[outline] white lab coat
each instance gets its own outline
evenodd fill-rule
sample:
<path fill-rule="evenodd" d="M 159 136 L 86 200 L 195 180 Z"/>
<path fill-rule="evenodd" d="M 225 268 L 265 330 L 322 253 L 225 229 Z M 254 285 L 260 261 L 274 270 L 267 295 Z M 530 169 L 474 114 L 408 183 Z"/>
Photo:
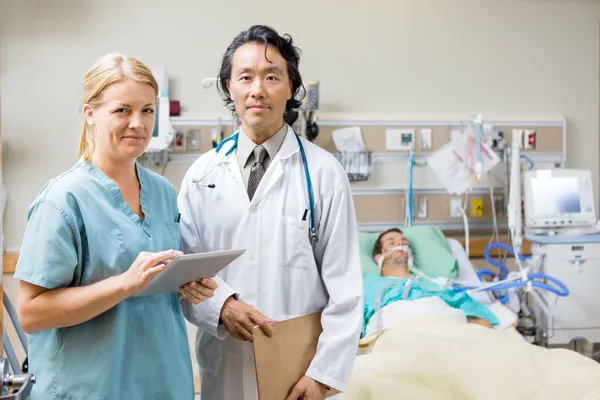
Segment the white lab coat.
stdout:
<path fill-rule="evenodd" d="M 308 207 L 308 195 L 300 150 L 292 129 L 288 127 L 288 132 L 278 153 L 271 163 L 250 202 L 235 154 L 224 157 L 231 144 L 226 144 L 216 156 L 214 150 L 200 157 L 186 173 L 179 196 L 184 253 L 238 249 L 247 249 L 243 255 L 219 273 L 217 279 L 218 287 L 213 298 L 195 306 L 183 300 L 182 305 L 186 318 L 200 328 L 196 340 L 196 351 L 201 375 L 201 399 L 220 400 L 255 400 L 257 395 L 252 343 L 233 339 L 219 322 L 221 308 L 226 298 L 234 294 L 269 318 L 279 321 L 321 311 L 323 331 L 315 355 L 306 375 L 333 388 L 344 391 L 350 378 L 361 330 L 363 310 L 362 283 L 358 244 L 358 231 L 350 186 L 345 172 L 336 159 L 326 151 L 303 139 L 315 198 L 315 211 L 319 240 L 313 252 L 308 233 L 309 215 L 304 222 L 302 216 Z M 200 184 L 192 182 L 222 160 Z M 214 188 L 203 186 L 214 183 Z"/>

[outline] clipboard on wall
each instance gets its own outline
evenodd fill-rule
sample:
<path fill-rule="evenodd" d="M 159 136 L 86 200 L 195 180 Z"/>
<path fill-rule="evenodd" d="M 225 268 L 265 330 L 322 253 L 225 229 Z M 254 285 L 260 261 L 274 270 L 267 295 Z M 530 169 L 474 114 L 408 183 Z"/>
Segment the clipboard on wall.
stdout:
<path fill-rule="evenodd" d="M 258 393 L 259 400 L 284 400 L 288 396 L 299 379 L 304 376 L 316 352 L 319 337 L 322 331 L 321 320 L 321 313 L 319 312 L 275 323 L 272 325 L 274 334 L 270 339 L 258 326 L 253 329 L 253 343 Z M 340 392 L 331 388 L 324 397 L 330 397 Z"/>

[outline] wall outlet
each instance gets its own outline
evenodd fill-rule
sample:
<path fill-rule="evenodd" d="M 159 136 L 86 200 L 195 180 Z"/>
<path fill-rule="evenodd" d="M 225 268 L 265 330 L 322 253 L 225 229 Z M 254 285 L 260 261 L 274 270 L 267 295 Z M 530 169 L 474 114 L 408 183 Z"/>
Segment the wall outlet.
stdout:
<path fill-rule="evenodd" d="M 420 146 L 421 150 L 431 150 L 432 148 L 432 129 L 421 129 Z"/>
<path fill-rule="evenodd" d="M 475 217 L 479 217 L 483 216 L 483 199 L 481 198 L 473 198 L 471 201 L 471 216 Z"/>
<path fill-rule="evenodd" d="M 177 151 L 182 151 L 186 150 L 186 137 L 185 132 L 179 131 L 177 131 L 174 136 L 173 143 L 173 149 Z"/>
<path fill-rule="evenodd" d="M 536 131 L 532 129 L 527 129 L 524 131 L 523 138 L 523 148 L 526 149 L 531 150 L 535 149 L 536 145 Z"/>
<path fill-rule="evenodd" d="M 450 198 L 450 217 L 455 218 L 463 217 L 462 216 L 462 211 L 461 213 L 462 203 L 462 199 L 463 198 L 454 196 Z"/>
<path fill-rule="evenodd" d="M 414 149 L 414 136 L 415 132 L 414 130 L 400 129 L 386 129 L 386 149 L 389 150 L 408 151 Z"/>
<path fill-rule="evenodd" d="M 418 219 L 425 219 L 427 218 L 428 210 L 428 202 L 427 198 L 421 197 L 417 198 L 413 198 L 413 218 Z"/>

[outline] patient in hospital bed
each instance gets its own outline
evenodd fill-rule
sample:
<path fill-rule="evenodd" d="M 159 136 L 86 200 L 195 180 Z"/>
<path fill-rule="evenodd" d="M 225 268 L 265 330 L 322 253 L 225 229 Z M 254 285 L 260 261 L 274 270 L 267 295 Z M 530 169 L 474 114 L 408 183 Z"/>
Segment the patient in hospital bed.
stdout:
<path fill-rule="evenodd" d="M 373 258 L 380 267 L 380 274 L 367 273 L 364 277 L 365 315 L 360 350 L 355 362 L 349 388 L 337 398 L 345 400 L 431 399 L 540 400 L 583 400 L 600 399 L 600 364 L 571 350 L 546 348 L 530 344 L 511 326 L 495 326 L 498 322 L 492 310 L 463 293 L 442 288 L 428 279 L 416 279 L 411 267 L 411 247 L 401 230 L 390 230 L 380 235 L 374 245 Z M 408 246 L 398 251 L 398 246 Z"/>
<path fill-rule="evenodd" d="M 364 296 L 364 312 L 362 336 L 366 335 L 370 320 L 378 309 L 400 301 L 408 302 L 403 310 L 413 308 L 411 316 L 420 309 L 422 313 L 434 313 L 453 317 L 457 319 L 491 328 L 499 323 L 496 317 L 486 307 L 463 292 L 458 292 L 448 288 L 444 288 L 434 282 L 410 274 L 409 265 L 411 258 L 410 244 L 400 229 L 393 228 L 380 234 L 374 243 L 373 256 L 375 263 L 381 266 L 381 275 L 367 275 L 363 278 Z M 457 309 L 453 314 L 449 308 Z M 397 307 L 398 313 L 402 312 Z M 416 300 L 428 299 L 423 301 Z M 433 297 L 438 299 L 429 299 Z"/>

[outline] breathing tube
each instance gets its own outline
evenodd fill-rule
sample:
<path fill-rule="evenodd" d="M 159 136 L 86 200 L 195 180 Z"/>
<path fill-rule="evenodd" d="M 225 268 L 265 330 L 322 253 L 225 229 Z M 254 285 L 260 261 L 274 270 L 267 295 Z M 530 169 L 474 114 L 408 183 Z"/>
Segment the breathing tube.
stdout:
<path fill-rule="evenodd" d="M 536 288 L 546 290 L 559 296 L 564 297 L 569 295 L 569 291 L 566 285 L 559 280 L 551 276 L 541 273 L 526 274 L 521 278 L 489 283 L 482 286 L 462 286 L 455 289 L 458 291 L 490 291 L 494 292 L 517 288 Z M 488 245 L 484 251 L 484 257 L 488 262 L 501 270 L 501 278 L 506 280 L 509 276 L 509 272 L 505 265 L 491 257 L 490 252 L 497 247 L 505 250 L 514 256 L 515 254 L 513 248 L 503 243 L 496 242 Z M 478 277 L 483 281 L 484 276 L 494 277 L 495 273 L 487 269 L 482 269 L 478 273 Z M 504 304 L 508 301 L 508 295 L 503 295 L 497 299 Z M 518 254 L 519 260 L 528 260 L 530 257 Z"/>
<path fill-rule="evenodd" d="M 500 248 L 506 251 L 515 256 L 513 248 L 504 243 L 496 242 L 488 244 L 484 250 L 484 257 L 487 262 L 492 265 L 498 268 L 501 272 L 500 277 L 505 278 L 508 276 L 509 272 L 504 264 L 494 259 L 490 254 L 491 250 L 498 248 Z M 481 269 L 478 273 L 479 278 L 482 279 L 483 276 L 493 276 L 495 275 L 493 271 L 486 269 Z M 519 254 L 519 260 L 527 260 L 531 258 L 522 254 Z"/>
<path fill-rule="evenodd" d="M 569 291 L 565 284 L 559 280 L 546 274 L 538 273 L 534 273 L 527 275 L 527 281 L 519 280 L 503 282 L 498 282 L 498 284 L 479 289 L 479 287 L 475 286 L 461 286 L 455 289 L 461 291 L 476 289 L 479 291 L 500 291 L 513 288 L 530 287 L 534 287 L 547 290 L 559 296 L 564 297 L 569 295 Z M 556 287 L 550 285 L 545 282 L 552 282 Z"/>
<path fill-rule="evenodd" d="M 381 272 L 383 265 L 385 259 L 396 251 L 404 251 L 407 255 L 407 265 L 410 276 L 408 285 L 406 286 L 410 288 L 411 284 L 416 287 L 423 286 L 418 282 L 421 280 L 434 284 L 429 286 L 425 289 L 432 292 L 443 291 L 452 287 L 452 280 L 445 278 L 432 278 L 419 270 L 414 265 L 414 258 L 410 246 L 405 245 L 403 246 L 397 246 L 382 254 L 378 261 L 378 267 Z"/>
<path fill-rule="evenodd" d="M 525 155 L 521 155 L 520 158 L 525 160 L 528 161 L 529 165 L 529 167 L 528 169 L 530 170 L 534 168 L 534 164 L 531 158 Z"/>

